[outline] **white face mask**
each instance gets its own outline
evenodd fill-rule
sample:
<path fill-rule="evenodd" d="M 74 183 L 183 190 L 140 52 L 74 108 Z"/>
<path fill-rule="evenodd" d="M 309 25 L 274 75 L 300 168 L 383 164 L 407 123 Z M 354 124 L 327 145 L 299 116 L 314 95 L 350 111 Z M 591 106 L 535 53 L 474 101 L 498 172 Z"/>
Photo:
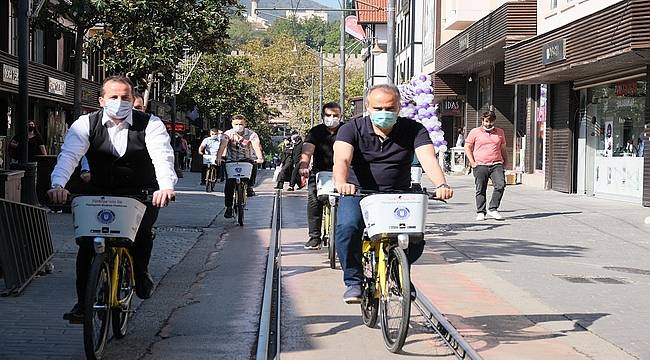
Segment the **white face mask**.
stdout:
<path fill-rule="evenodd" d="M 233 125 L 233 129 L 238 133 L 242 133 L 244 131 L 245 127 L 244 125 Z"/>
<path fill-rule="evenodd" d="M 339 117 L 335 116 L 331 116 L 325 115 L 322 120 L 323 120 L 323 122 L 326 126 L 331 128 L 335 127 L 339 125 L 340 121 Z"/>
<path fill-rule="evenodd" d="M 132 104 L 130 101 L 126 101 L 118 99 L 110 99 L 105 101 L 104 111 L 110 118 L 115 119 L 125 119 L 132 110 Z"/>

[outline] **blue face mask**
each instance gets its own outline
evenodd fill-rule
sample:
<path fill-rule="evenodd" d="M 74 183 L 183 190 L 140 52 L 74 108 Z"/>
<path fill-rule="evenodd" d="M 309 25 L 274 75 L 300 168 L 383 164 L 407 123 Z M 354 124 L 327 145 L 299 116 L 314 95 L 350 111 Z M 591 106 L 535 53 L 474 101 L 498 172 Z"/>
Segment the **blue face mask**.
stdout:
<path fill-rule="evenodd" d="M 396 123 L 397 119 L 397 113 L 389 111 L 375 111 L 369 114 L 372 122 L 378 127 L 383 129 L 387 129 L 392 127 Z"/>
<path fill-rule="evenodd" d="M 105 113 L 112 119 L 125 119 L 132 110 L 132 103 L 128 101 L 124 101 L 119 99 L 110 99 L 106 100 L 104 108 Z"/>

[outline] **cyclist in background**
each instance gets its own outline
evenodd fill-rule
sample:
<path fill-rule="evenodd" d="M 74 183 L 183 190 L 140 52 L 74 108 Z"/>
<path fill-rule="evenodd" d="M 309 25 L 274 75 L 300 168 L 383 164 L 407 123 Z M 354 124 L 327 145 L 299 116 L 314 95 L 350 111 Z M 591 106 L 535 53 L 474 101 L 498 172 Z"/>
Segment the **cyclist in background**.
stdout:
<path fill-rule="evenodd" d="M 255 132 L 247 128 L 246 129 L 247 121 L 244 115 L 234 115 L 231 121 L 232 129 L 225 131 L 218 152 L 217 162 L 220 166 L 224 155 L 227 161 L 242 161 L 253 162 L 253 151 L 256 157 L 255 163 L 261 164 L 264 159 L 259 138 Z M 233 218 L 233 202 L 235 183 L 235 179 L 227 179 L 224 191 L 226 209 L 224 215 L 225 218 Z M 254 179 L 257 166 L 253 166 L 253 172 L 249 185 L 250 191 L 255 184 L 251 181 Z M 249 196 L 254 195 L 249 192 Z"/>
<path fill-rule="evenodd" d="M 366 107 L 370 115 L 353 120 L 340 127 L 334 147 L 334 158 L 333 175 L 337 191 L 343 195 L 355 194 L 356 188 L 385 192 L 398 191 L 409 191 L 411 182 L 410 169 L 414 155 L 417 155 L 422 167 L 434 184 L 437 197 L 441 199 L 449 199 L 454 195 L 438 163 L 433 145 L 425 128 L 422 124 L 407 118 L 399 118 L 400 104 L 400 92 L 394 85 L 383 84 L 371 87 L 366 94 Z M 346 303 L 359 303 L 361 299 L 361 281 L 363 276 L 361 262 L 361 247 L 363 231 L 365 226 L 360 206 L 360 197 L 342 196 L 339 201 L 335 234 L 337 252 L 343 272 L 346 289 L 343 297 Z M 420 257 L 424 248 L 424 241 L 410 244 L 406 252 L 410 264 Z"/>
<path fill-rule="evenodd" d="M 124 76 L 110 76 L 103 81 L 99 101 L 103 109 L 82 116 L 74 122 L 67 133 L 55 167 L 51 175 L 52 188 L 47 193 L 51 201 L 58 204 L 66 202 L 70 194 L 64 187 L 81 159 L 85 154 L 93 174 L 88 185 L 83 189 L 92 195 L 139 195 L 142 190 L 155 189 L 152 202 L 147 208 L 139 227 L 131 253 L 133 257 L 137 296 L 143 299 L 151 298 L 154 282 L 147 270 L 152 251 L 154 235 L 152 229 L 158 215 L 159 208 L 167 205 L 175 196 L 174 188 L 177 178 L 174 168 L 174 156 L 169 137 L 163 122 L 155 116 L 138 111 L 133 111 L 134 92 L 132 82 Z M 81 244 L 77 255 L 76 270 L 77 302 L 69 313 L 64 314 L 64 319 L 76 323 L 83 320 L 82 306 L 84 299 L 88 273 L 94 254 L 94 247 Z"/>
<path fill-rule="evenodd" d="M 333 162 L 333 147 L 341 122 L 341 109 L 338 103 L 334 102 L 326 103 L 322 108 L 321 115 L 322 123 L 310 129 L 302 146 L 302 151 L 299 164 L 300 171 L 300 175 L 304 177 L 309 177 L 308 184 L 308 189 L 307 212 L 309 232 L 309 239 L 303 247 L 309 250 L 319 249 L 321 244 L 321 229 L 323 205 L 318 199 L 316 185 L 316 173 L 323 171 L 332 171 Z M 313 155 L 313 164 L 311 174 L 309 168 Z"/>
<path fill-rule="evenodd" d="M 220 141 L 219 130 L 213 127 L 210 131 L 210 136 L 202 140 L 197 152 L 202 156 L 205 155 L 217 155 L 220 145 Z M 201 179 L 201 185 L 205 185 L 205 179 L 207 171 L 208 165 L 203 164 L 202 168 Z M 217 167 L 217 173 L 219 173 L 219 169 Z"/>

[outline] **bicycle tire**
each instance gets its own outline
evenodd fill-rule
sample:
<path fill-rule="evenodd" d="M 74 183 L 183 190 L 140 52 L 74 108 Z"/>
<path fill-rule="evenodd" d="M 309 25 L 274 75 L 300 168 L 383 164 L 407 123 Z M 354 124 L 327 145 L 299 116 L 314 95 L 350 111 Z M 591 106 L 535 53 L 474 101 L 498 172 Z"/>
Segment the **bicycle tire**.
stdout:
<path fill-rule="evenodd" d="M 364 254 L 362 257 L 362 269 L 364 269 L 364 276 L 362 278 L 361 289 L 362 293 L 361 304 L 361 310 L 363 323 L 370 328 L 375 328 L 377 324 L 379 300 L 375 296 L 373 278 L 368 278 L 365 273 L 368 269 L 374 275 L 374 271 L 371 264 L 368 264 L 368 257 Z M 371 268 L 367 269 L 367 266 L 371 266 Z"/>
<path fill-rule="evenodd" d="M 133 274 L 133 264 L 131 258 L 125 254 L 120 258 L 120 262 L 118 272 L 118 286 L 119 286 L 117 294 L 118 306 L 112 310 L 112 317 L 111 322 L 114 336 L 117 340 L 123 338 L 126 334 L 131 311 L 131 305 L 134 293 L 135 285 Z"/>
<path fill-rule="evenodd" d="M 331 220 L 330 219 L 330 209 L 327 205 L 323 205 L 321 226 L 321 235 L 322 241 L 321 243 L 323 247 L 325 247 L 329 246 L 329 224 Z"/>
<path fill-rule="evenodd" d="M 411 302 L 410 293 L 410 276 L 408 263 L 406 255 L 402 249 L 398 247 L 392 247 L 388 254 L 388 259 L 386 267 L 386 284 L 384 284 L 387 297 L 382 296 L 380 303 L 381 321 L 381 326 L 385 344 L 388 350 L 392 353 L 397 353 L 402 349 L 407 335 L 409 323 Z M 397 300 L 396 309 L 400 310 L 400 315 L 395 317 L 398 322 L 398 324 L 393 331 L 389 317 L 389 302 L 393 299 Z"/>
<path fill-rule="evenodd" d="M 205 191 L 209 193 L 210 191 L 211 193 L 212 186 L 213 188 L 211 181 L 207 180 L 206 179 L 206 184 Z"/>
<path fill-rule="evenodd" d="M 92 263 L 86 288 L 84 305 L 84 320 L 83 325 L 84 347 L 87 359 L 101 359 L 107 342 L 111 316 L 110 301 L 111 286 L 110 279 L 110 269 L 106 261 L 107 254 L 96 254 Z M 96 302 L 100 306 L 104 306 L 105 310 L 95 309 Z M 97 325 L 99 325 L 97 334 L 95 331 Z"/>
<path fill-rule="evenodd" d="M 237 206 L 237 217 L 239 226 L 243 226 L 244 224 L 244 212 L 245 192 L 246 190 L 244 184 L 239 184 L 239 186 L 237 186 L 238 197 Z"/>
<path fill-rule="evenodd" d="M 335 227 L 337 210 L 336 206 L 332 206 L 330 211 L 329 232 L 329 236 L 328 240 L 329 244 L 328 249 L 328 254 L 329 264 L 331 269 L 336 269 L 336 246 L 335 239 L 336 241 L 335 232 Z"/>

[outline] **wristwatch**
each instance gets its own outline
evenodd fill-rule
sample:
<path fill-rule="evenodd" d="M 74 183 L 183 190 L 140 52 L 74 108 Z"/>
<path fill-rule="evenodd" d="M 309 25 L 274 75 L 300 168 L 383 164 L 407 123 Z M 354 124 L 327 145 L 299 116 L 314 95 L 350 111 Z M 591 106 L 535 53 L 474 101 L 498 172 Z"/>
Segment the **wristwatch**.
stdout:
<path fill-rule="evenodd" d="M 64 187 L 58 184 L 52 184 L 51 187 L 51 189 L 61 189 Z"/>
<path fill-rule="evenodd" d="M 435 187 L 434 190 L 436 190 L 442 188 L 451 189 L 451 188 L 448 184 L 444 183 L 442 184 L 441 184 Z"/>

